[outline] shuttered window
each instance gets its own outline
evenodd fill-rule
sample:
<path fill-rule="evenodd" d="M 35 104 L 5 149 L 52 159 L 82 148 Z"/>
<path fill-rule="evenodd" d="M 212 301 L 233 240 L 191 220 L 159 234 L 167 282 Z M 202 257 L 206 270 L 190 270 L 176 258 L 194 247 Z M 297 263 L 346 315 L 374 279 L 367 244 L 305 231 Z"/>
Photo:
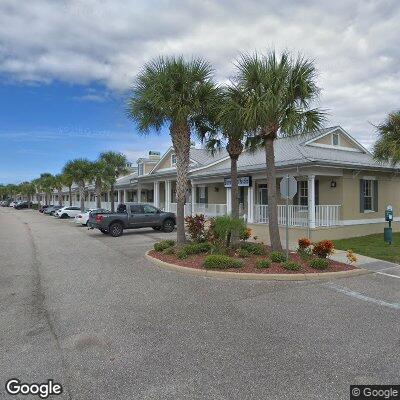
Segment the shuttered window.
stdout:
<path fill-rule="evenodd" d="M 360 179 L 360 212 L 365 212 L 378 211 L 378 181 L 373 179 Z"/>

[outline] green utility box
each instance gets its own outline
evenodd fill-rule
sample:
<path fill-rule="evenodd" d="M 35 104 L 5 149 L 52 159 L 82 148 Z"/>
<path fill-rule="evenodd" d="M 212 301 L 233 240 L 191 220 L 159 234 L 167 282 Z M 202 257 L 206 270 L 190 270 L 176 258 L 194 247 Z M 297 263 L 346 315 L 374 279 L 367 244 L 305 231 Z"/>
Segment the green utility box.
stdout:
<path fill-rule="evenodd" d="M 387 227 L 385 228 L 384 229 L 384 241 L 389 244 L 392 244 L 393 235 L 392 234 L 392 229 L 391 227 Z"/>
<path fill-rule="evenodd" d="M 386 208 L 385 213 L 385 221 L 387 221 L 389 226 L 389 227 L 384 228 L 384 241 L 389 244 L 392 244 L 393 237 L 392 233 L 392 229 L 391 224 L 393 220 L 393 207 L 390 205 L 389 204 Z"/>

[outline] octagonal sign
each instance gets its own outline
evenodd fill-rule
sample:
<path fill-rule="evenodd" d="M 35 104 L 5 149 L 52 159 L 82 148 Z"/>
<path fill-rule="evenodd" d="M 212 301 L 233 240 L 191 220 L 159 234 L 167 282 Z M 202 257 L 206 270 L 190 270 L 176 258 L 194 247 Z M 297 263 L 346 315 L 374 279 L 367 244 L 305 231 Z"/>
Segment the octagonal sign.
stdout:
<path fill-rule="evenodd" d="M 282 198 L 288 199 L 292 199 L 295 195 L 297 192 L 297 183 L 296 179 L 292 176 L 291 175 L 287 175 L 281 180 L 280 185 L 280 191 Z"/>

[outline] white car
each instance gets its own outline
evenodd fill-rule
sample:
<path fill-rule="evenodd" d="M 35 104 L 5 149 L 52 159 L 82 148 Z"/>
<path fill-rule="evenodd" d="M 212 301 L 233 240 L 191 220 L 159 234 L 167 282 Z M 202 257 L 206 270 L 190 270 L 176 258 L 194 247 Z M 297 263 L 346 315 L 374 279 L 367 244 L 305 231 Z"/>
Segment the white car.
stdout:
<path fill-rule="evenodd" d="M 19 203 L 16 201 L 12 201 L 9 205 L 9 207 L 13 207 Z"/>
<path fill-rule="evenodd" d="M 89 213 L 92 212 L 96 213 L 97 212 L 101 213 L 106 212 L 109 210 L 99 208 L 101 209 L 94 209 L 84 210 L 86 211 L 77 215 L 76 214 L 74 221 L 76 224 L 83 225 L 87 226 L 87 224 L 89 217 Z"/>
<path fill-rule="evenodd" d="M 64 219 L 65 218 L 73 218 L 80 213 L 81 213 L 80 207 L 72 206 L 65 206 L 60 209 L 55 211 L 54 216 L 58 218 Z"/>

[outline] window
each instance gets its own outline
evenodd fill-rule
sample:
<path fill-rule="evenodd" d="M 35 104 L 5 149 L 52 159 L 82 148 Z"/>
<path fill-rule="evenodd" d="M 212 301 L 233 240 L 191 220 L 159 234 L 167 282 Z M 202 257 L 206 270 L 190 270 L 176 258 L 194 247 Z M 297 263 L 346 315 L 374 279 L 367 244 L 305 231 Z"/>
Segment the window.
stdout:
<path fill-rule="evenodd" d="M 201 186 L 197 188 L 197 203 L 203 204 L 207 204 L 208 200 L 208 188 L 203 186 L 202 188 Z"/>
<path fill-rule="evenodd" d="M 157 213 L 157 209 L 155 207 L 148 205 L 144 205 L 143 208 L 144 209 L 144 213 L 149 214 L 149 213 L 153 214 Z"/>
<path fill-rule="evenodd" d="M 139 163 L 138 166 L 138 175 L 143 175 L 144 173 L 144 165 L 143 163 Z"/>
<path fill-rule="evenodd" d="M 335 133 L 333 133 L 332 136 L 332 145 L 335 146 L 339 146 L 339 134 Z"/>
<path fill-rule="evenodd" d="M 174 166 L 176 165 L 176 156 L 175 154 L 171 154 L 171 165 Z"/>
<path fill-rule="evenodd" d="M 364 183 L 364 211 L 372 211 L 374 210 L 373 205 L 373 181 L 371 180 L 365 180 Z"/>
<path fill-rule="evenodd" d="M 306 181 L 299 181 L 298 184 L 298 199 L 299 205 L 307 206 L 308 204 L 308 182 Z"/>
<path fill-rule="evenodd" d="M 126 205 L 124 204 L 119 204 L 117 208 L 117 213 L 126 213 Z"/>
<path fill-rule="evenodd" d="M 132 205 L 131 204 L 130 209 L 131 214 L 142 214 L 143 212 L 143 207 L 140 205 Z"/>

